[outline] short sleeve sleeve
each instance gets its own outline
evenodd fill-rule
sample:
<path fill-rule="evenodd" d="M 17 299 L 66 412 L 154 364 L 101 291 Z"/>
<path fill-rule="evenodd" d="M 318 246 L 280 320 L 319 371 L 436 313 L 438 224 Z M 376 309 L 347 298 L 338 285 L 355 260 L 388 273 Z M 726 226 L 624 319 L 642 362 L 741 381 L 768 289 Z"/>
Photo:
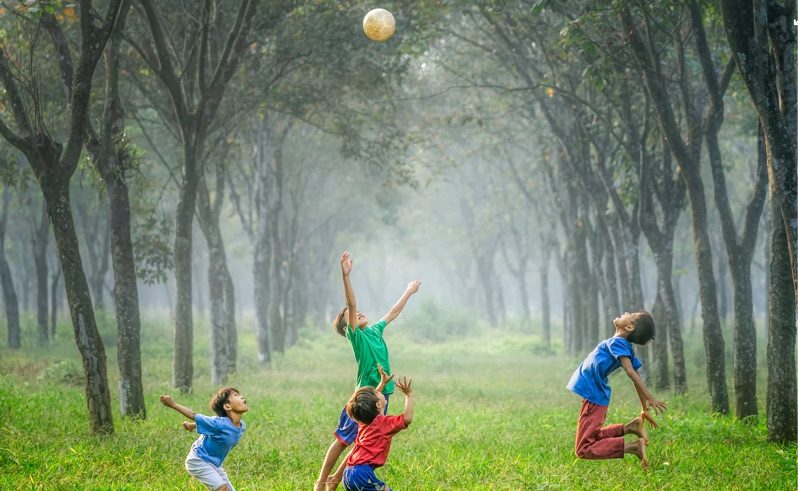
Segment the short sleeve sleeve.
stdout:
<path fill-rule="evenodd" d="M 214 434 L 218 431 L 218 418 L 213 417 L 209 417 L 201 414 L 195 414 L 195 422 L 197 426 L 197 433 L 210 436 Z"/>
<path fill-rule="evenodd" d="M 387 322 L 383 319 L 382 319 L 377 322 L 371 326 L 372 328 L 376 329 L 382 334 L 387 325 Z"/>
<path fill-rule="evenodd" d="M 402 430 L 407 428 L 403 414 L 398 414 L 400 415 L 385 416 L 383 422 L 383 427 L 385 432 L 389 435 L 393 435 L 397 433 Z"/>
<path fill-rule="evenodd" d="M 609 344 L 609 350 L 613 358 L 620 361 L 620 357 L 627 357 L 631 360 L 633 369 L 637 370 L 642 367 L 642 363 L 635 355 L 632 345 L 625 338 L 617 337 L 612 340 Z"/>

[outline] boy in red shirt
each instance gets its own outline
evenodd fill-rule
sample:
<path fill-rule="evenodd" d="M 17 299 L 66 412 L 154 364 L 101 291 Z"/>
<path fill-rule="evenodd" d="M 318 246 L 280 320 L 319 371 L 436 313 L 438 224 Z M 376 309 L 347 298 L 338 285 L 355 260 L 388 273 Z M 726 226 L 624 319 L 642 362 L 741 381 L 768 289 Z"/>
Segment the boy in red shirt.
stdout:
<path fill-rule="evenodd" d="M 389 452 L 391 441 L 394 435 L 408 426 L 412 422 L 413 416 L 412 381 L 404 377 L 394 383 L 405 395 L 405 404 L 403 413 L 391 416 L 383 415 L 386 404 L 385 396 L 378 390 L 372 387 L 362 387 L 356 390 L 345 407 L 350 417 L 359 423 L 354 447 L 347 459 L 342 482 L 347 491 L 382 491 L 389 490 L 386 484 L 375 475 L 374 469 L 385 464 Z"/>

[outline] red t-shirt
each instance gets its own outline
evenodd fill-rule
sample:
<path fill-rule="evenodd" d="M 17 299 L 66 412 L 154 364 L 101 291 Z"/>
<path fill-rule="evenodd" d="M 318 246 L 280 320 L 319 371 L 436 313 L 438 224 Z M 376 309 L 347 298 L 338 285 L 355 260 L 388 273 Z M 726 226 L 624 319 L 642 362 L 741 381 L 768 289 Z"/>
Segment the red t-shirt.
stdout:
<path fill-rule="evenodd" d="M 392 416 L 377 415 L 370 425 L 359 424 L 357 436 L 354 447 L 347 460 L 347 465 L 351 466 L 368 464 L 377 467 L 382 466 L 386 462 L 392 438 L 397 433 L 406 427 L 403 414 Z"/>

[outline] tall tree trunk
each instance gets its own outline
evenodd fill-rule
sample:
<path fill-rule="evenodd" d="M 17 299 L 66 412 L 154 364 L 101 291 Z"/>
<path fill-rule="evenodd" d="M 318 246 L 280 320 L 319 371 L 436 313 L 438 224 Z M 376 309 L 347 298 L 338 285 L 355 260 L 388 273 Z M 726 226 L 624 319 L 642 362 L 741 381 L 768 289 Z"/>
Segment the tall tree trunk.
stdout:
<path fill-rule="evenodd" d="M 92 431 L 96 433 L 113 433 L 113 423 L 107 375 L 105 350 L 96 323 L 87 281 L 80 256 L 79 247 L 71 210 L 68 180 L 64 182 L 58 177 L 42 176 L 40 182 L 45 199 L 57 246 L 64 278 L 76 342 L 82 358 L 86 381 L 85 390 Z"/>
<path fill-rule="evenodd" d="M 2 286 L 5 311 L 6 311 L 7 329 L 7 340 L 9 349 L 17 349 L 21 348 L 20 331 L 19 306 L 12 275 L 5 253 L 5 246 L 6 228 L 8 221 L 8 206 L 10 199 L 10 188 L 6 185 L 3 190 L 3 199 L 2 210 L 0 218 L 0 282 Z"/>
<path fill-rule="evenodd" d="M 193 348 L 192 259 L 192 233 L 198 175 L 196 156 L 196 150 L 188 135 L 195 136 L 194 132 L 187 131 L 183 147 L 183 175 L 177 205 L 175 224 L 174 263 L 176 294 L 172 387 L 186 394 L 191 390 L 193 382 L 193 363 L 192 352 Z"/>
<path fill-rule="evenodd" d="M 205 178 L 201 180 L 198 186 L 197 213 L 202 230 L 205 237 L 208 251 L 208 295 L 210 307 L 210 340 L 211 380 L 214 385 L 225 385 L 229 373 L 228 332 L 227 324 L 229 317 L 226 310 L 225 293 L 225 288 L 229 275 L 226 263 L 226 255 L 217 214 L 214 209 L 215 204 L 221 206 L 222 195 L 217 187 L 216 203 L 212 204 Z M 222 181 L 221 187 L 225 186 Z"/>
<path fill-rule="evenodd" d="M 541 263 L 539 266 L 540 290 L 542 318 L 542 336 L 545 347 L 551 347 L 551 308 L 549 290 L 549 252 L 542 252 Z"/>
<path fill-rule="evenodd" d="M 768 293 L 768 336 L 767 355 L 768 359 L 767 416 L 768 441 L 784 443 L 795 442 L 798 428 L 798 400 L 796 380 L 795 348 L 796 344 L 796 323 L 795 298 L 791 291 L 792 281 L 789 268 L 789 251 L 784 222 L 781 218 L 782 211 L 771 189 L 776 185 L 771 183 L 770 212 L 771 238 L 770 258 L 770 274 L 771 280 Z"/>
<path fill-rule="evenodd" d="M 123 179 L 119 175 L 106 180 L 110 205 L 111 243 L 111 254 L 115 279 L 114 284 L 114 294 L 116 309 L 117 331 L 117 340 L 120 394 L 120 415 L 146 419 L 146 409 L 143 391 L 140 346 L 140 322 L 139 301 L 130 225 L 131 215 L 128 188 Z"/>
<path fill-rule="evenodd" d="M 43 202 L 42 204 L 41 213 L 32 237 L 32 249 L 33 257 L 36 273 L 36 300 L 37 323 L 38 341 L 39 345 L 46 345 L 49 338 L 48 313 L 48 279 L 47 248 L 49 236 L 47 211 Z"/>
<path fill-rule="evenodd" d="M 95 304 L 95 310 L 100 311 L 105 310 L 105 281 L 110 265 L 109 260 L 111 252 L 111 231 L 109 222 L 105 222 L 98 228 L 97 232 L 101 241 L 98 245 L 98 251 L 97 263 L 93 269 L 91 274 L 92 290 L 94 294 Z M 103 230 L 99 230 L 101 226 Z"/>
<path fill-rule="evenodd" d="M 223 276 L 224 286 L 225 311 L 227 316 L 226 324 L 227 328 L 227 351 L 228 359 L 227 363 L 229 373 L 235 373 L 237 368 L 238 340 L 236 322 L 236 307 L 235 286 L 229 268 L 225 267 Z"/>
<path fill-rule="evenodd" d="M 668 340 L 672 355 L 674 389 L 677 394 L 684 394 L 687 390 L 687 381 L 682 336 L 680 325 L 677 299 L 672 284 L 672 266 L 673 260 L 670 251 L 672 244 L 667 246 L 654 248 L 655 252 L 655 260 L 657 268 L 657 295 L 662 301 L 662 319 L 657 324 L 665 327 L 660 330 Z"/>
<path fill-rule="evenodd" d="M 668 329 L 658 329 L 657 335 L 652 344 L 653 357 L 654 361 L 653 366 L 653 373 L 654 387 L 659 390 L 669 389 L 670 385 L 670 380 L 668 358 Z M 666 319 L 664 301 L 661 295 L 658 291 L 652 311 L 652 314 L 655 319 Z"/>

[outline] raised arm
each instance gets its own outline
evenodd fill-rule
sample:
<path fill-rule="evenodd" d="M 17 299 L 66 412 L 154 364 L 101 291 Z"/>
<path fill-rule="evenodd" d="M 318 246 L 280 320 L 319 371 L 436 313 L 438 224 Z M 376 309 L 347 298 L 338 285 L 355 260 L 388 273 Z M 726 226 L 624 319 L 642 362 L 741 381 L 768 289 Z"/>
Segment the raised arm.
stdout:
<path fill-rule="evenodd" d="M 663 412 L 666 408 L 666 403 L 661 401 L 657 400 L 655 396 L 648 390 L 638 372 L 634 369 L 630 358 L 625 356 L 620 357 L 621 364 L 627 375 L 632 381 L 639 398 L 643 411 L 646 415 L 650 406 L 656 413 Z"/>
<path fill-rule="evenodd" d="M 394 383 L 405 395 L 405 404 L 403 412 L 404 420 L 405 424 L 408 425 L 413 421 L 413 411 L 414 405 L 412 395 L 412 380 L 403 377 Z"/>
<path fill-rule="evenodd" d="M 420 286 L 420 281 L 416 280 L 410 282 L 402 295 L 392 308 L 382 318 L 387 324 L 394 320 L 401 312 L 405 306 L 410 297 L 417 292 Z"/>
<path fill-rule="evenodd" d="M 175 402 L 170 395 L 163 395 L 159 397 L 162 404 L 175 410 L 191 420 L 195 419 L 196 414 L 193 410 Z"/>
<path fill-rule="evenodd" d="M 341 255 L 341 266 L 345 297 L 347 308 L 347 313 L 348 325 L 354 330 L 357 326 L 357 310 L 355 297 L 350 280 L 350 274 L 352 267 L 352 261 L 350 257 L 350 253 L 347 251 Z"/>

